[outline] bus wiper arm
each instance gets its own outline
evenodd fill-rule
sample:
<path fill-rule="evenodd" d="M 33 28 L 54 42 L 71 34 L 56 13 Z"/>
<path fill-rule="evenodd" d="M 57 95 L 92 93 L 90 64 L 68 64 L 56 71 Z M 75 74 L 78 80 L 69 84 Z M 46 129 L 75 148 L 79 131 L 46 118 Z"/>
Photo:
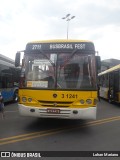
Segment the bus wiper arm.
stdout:
<path fill-rule="evenodd" d="M 54 71 L 54 77 L 55 81 L 56 81 L 55 75 L 56 73 L 55 67 L 56 69 L 56 64 L 52 62 L 46 54 L 43 54 L 45 53 L 41 50 L 40 49 L 41 54 L 48 60 L 53 67 Z M 54 83 L 55 86 L 55 82 Z"/>
<path fill-rule="evenodd" d="M 47 59 L 53 67 L 55 67 L 55 63 L 52 62 L 49 58 L 49 56 L 48 58 L 46 54 L 43 54 L 45 53 L 41 50 L 40 49 L 41 54 L 46 58 L 47 58 Z"/>

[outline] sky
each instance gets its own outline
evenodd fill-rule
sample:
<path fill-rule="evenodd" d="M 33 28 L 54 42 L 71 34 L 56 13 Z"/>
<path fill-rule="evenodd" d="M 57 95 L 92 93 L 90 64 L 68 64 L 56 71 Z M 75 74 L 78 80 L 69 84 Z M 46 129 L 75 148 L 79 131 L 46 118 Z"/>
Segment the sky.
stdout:
<path fill-rule="evenodd" d="M 95 49 L 100 55 L 102 60 L 112 58 L 120 60 L 120 0 L 4 0 L 0 0 L 0 54 L 4 55 L 14 60 L 15 59 L 15 55 L 17 51 L 24 50 L 27 43 L 31 41 L 37 40 L 60 39 L 67 39 L 67 31 L 68 23 L 66 20 L 61 18 L 64 17 L 68 14 L 70 14 L 70 18 L 75 15 L 75 18 L 70 20 L 69 22 L 68 35 L 68 39 L 87 40 L 93 41 L 95 45 Z"/>

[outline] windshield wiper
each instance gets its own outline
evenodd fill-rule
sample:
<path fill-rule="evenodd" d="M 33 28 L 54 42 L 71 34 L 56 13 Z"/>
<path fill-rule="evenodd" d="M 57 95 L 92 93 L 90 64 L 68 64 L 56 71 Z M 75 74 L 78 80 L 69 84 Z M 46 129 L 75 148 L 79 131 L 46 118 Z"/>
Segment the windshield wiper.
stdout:
<path fill-rule="evenodd" d="M 55 63 L 52 62 L 49 58 L 49 56 L 48 58 L 46 54 L 43 54 L 45 53 L 41 50 L 40 49 L 41 54 L 46 58 L 47 58 L 47 59 L 53 67 L 55 67 Z"/>
<path fill-rule="evenodd" d="M 54 86 L 56 86 L 56 64 L 51 61 L 53 60 L 50 60 L 48 56 L 45 54 L 44 53 L 41 49 L 40 51 L 43 56 L 44 57 L 48 60 L 53 67 L 54 73 L 53 71 L 54 78 L 53 76 L 54 80 Z"/>

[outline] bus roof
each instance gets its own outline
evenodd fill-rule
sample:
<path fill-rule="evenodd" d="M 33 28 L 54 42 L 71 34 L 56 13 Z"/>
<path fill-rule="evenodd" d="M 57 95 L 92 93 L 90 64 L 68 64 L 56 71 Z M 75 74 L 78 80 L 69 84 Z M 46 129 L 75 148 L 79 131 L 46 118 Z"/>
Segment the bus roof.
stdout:
<path fill-rule="evenodd" d="M 55 40 L 51 39 L 53 40 L 42 40 L 27 42 L 30 43 L 62 43 L 66 42 L 64 43 L 69 42 L 67 43 L 72 42 L 70 43 L 75 42 L 85 42 L 94 43 L 92 41 L 86 40 L 81 40 L 69 39 L 70 40 L 64 39 L 53 39 Z"/>
<path fill-rule="evenodd" d="M 98 76 L 100 76 L 114 71 L 119 70 L 120 70 L 120 64 L 118 65 L 117 65 L 113 67 L 111 67 L 111 68 L 104 71 L 98 74 Z"/>

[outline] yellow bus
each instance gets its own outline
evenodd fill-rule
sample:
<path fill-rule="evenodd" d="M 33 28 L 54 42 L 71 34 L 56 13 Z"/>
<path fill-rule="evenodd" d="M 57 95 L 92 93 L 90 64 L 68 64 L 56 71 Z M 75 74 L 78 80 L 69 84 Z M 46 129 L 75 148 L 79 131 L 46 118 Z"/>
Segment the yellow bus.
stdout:
<path fill-rule="evenodd" d="M 46 40 L 42 41 L 38 41 L 30 42 L 26 45 L 26 49 L 24 51 L 20 51 L 16 53 L 15 66 L 19 66 L 21 57 L 19 53 L 24 52 L 24 55 L 22 61 L 22 69 L 20 81 L 19 92 L 19 102 L 18 102 L 20 114 L 26 116 L 31 116 L 45 118 L 51 118 L 86 119 L 96 119 L 97 99 L 97 79 L 96 81 L 97 75 L 97 71 L 100 67 L 100 57 L 95 55 L 95 50 L 93 42 L 89 41 L 79 40 Z"/>
<path fill-rule="evenodd" d="M 115 102 L 116 102 L 120 103 L 120 64 L 118 65 L 117 65 L 100 73 L 98 74 L 99 80 L 99 84 L 100 88 L 99 93 L 100 97 L 101 97 L 108 100 L 110 103 L 114 101 Z"/>

